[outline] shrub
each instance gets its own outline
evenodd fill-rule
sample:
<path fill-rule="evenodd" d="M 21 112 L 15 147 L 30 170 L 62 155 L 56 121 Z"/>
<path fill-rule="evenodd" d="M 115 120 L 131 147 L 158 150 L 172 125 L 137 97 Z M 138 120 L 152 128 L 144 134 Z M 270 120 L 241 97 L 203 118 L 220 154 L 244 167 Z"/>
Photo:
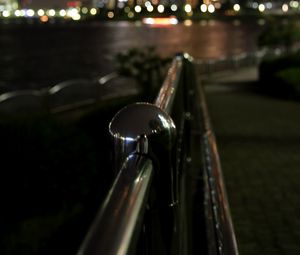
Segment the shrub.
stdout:
<path fill-rule="evenodd" d="M 294 68 L 290 68 L 280 71 L 275 74 L 285 86 L 287 86 L 292 93 L 292 95 L 296 96 L 298 99 L 300 95 L 300 67 L 296 67 Z"/>
<path fill-rule="evenodd" d="M 117 65 L 117 70 L 120 75 L 129 76 L 135 78 L 142 86 L 144 90 L 144 100 L 146 97 L 147 101 L 151 101 L 162 83 L 166 75 L 165 71 L 167 66 L 171 60 L 170 58 L 163 58 L 159 56 L 156 52 L 154 47 L 148 47 L 144 49 L 133 48 L 125 52 L 121 52 L 116 54 L 114 58 Z"/>
<path fill-rule="evenodd" d="M 259 47 L 283 47 L 288 51 L 291 49 L 294 44 L 295 43 L 300 40 L 300 34 L 294 23 L 280 23 L 273 21 L 270 25 L 265 28 L 258 37 L 258 41 L 257 43 Z"/>
<path fill-rule="evenodd" d="M 295 97 L 300 92 L 296 89 L 296 85 L 298 77 L 297 70 L 300 71 L 300 52 L 296 52 L 298 53 L 291 54 L 278 58 L 264 60 L 259 67 L 259 77 L 261 85 L 265 89 L 267 93 L 272 94 L 279 95 L 283 97 Z"/>

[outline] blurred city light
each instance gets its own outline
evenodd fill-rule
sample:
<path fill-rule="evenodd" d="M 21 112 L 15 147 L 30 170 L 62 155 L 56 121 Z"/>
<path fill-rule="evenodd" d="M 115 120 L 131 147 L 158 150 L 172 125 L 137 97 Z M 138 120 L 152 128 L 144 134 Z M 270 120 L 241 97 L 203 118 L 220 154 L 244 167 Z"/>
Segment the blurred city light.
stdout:
<path fill-rule="evenodd" d="M 151 6 L 151 2 L 147 1 L 145 3 L 145 7 L 147 7 Z"/>
<path fill-rule="evenodd" d="M 143 21 L 144 24 L 153 25 L 161 26 L 170 25 L 174 25 L 178 24 L 178 21 L 176 17 L 170 17 L 168 18 L 144 18 Z"/>
<path fill-rule="evenodd" d="M 185 20 L 184 23 L 185 26 L 191 26 L 193 24 L 192 20 L 188 19 L 189 20 Z"/>
<path fill-rule="evenodd" d="M 90 11 L 91 16 L 92 15 L 96 15 L 97 13 L 97 9 L 96 8 L 92 8 Z"/>
<path fill-rule="evenodd" d="M 253 2 L 252 7 L 252 8 L 257 9 L 259 5 L 257 2 Z"/>
<path fill-rule="evenodd" d="M 192 10 L 192 8 L 190 4 L 186 4 L 184 7 L 184 9 L 186 13 L 190 13 Z"/>
<path fill-rule="evenodd" d="M 72 16 L 71 18 L 76 21 L 80 20 L 81 18 L 81 16 L 78 12 L 77 14 Z"/>
<path fill-rule="evenodd" d="M 47 12 L 49 16 L 53 17 L 54 15 L 55 17 L 56 11 L 53 9 L 49 9 L 51 10 L 47 10 L 49 11 Z"/>
<path fill-rule="evenodd" d="M 43 9 L 39 9 L 37 12 L 38 16 L 40 16 L 40 17 L 45 15 L 45 11 Z"/>
<path fill-rule="evenodd" d="M 88 8 L 87 7 L 83 7 L 81 10 L 83 14 L 87 14 L 88 12 Z"/>
<path fill-rule="evenodd" d="M 147 10 L 148 12 L 152 12 L 154 9 L 155 8 L 151 5 L 149 5 L 148 7 L 147 5 Z"/>
<path fill-rule="evenodd" d="M 290 1 L 290 4 L 289 2 L 290 7 L 294 8 L 298 8 L 299 6 L 299 2 L 297 1 Z"/>
<path fill-rule="evenodd" d="M 220 2 L 216 2 L 215 4 L 214 2 L 214 5 L 216 9 L 220 9 L 222 6 Z"/>
<path fill-rule="evenodd" d="M 271 2 L 267 2 L 266 5 L 266 9 L 272 9 L 273 6 Z"/>
<path fill-rule="evenodd" d="M 73 8 L 74 9 L 70 9 L 67 11 L 67 15 L 70 17 L 77 15 L 78 13 L 77 9 Z"/>
<path fill-rule="evenodd" d="M 86 15 L 95 15 L 100 11 L 99 7 L 106 8 L 106 18 L 114 18 L 124 11 L 129 18 L 133 18 L 136 13 L 155 12 L 162 14 L 166 12 L 166 7 L 168 13 L 181 11 L 191 17 L 193 14 L 194 8 L 199 8 L 194 2 L 186 1 L 179 6 L 176 2 L 172 1 L 168 4 L 160 0 L 118 0 L 113 8 L 110 8 L 105 2 L 107 0 L 103 0 L 103 2 L 99 3 L 92 8 L 85 7 L 80 7 L 80 5 L 69 6 L 68 9 L 50 9 L 46 10 L 42 9 L 28 9 L 24 7 L 24 9 L 17 9 L 18 5 L 13 9 L 5 8 L 0 3 L 0 15 L 5 18 L 12 16 L 17 17 L 21 17 L 48 16 L 48 18 L 57 16 L 63 18 L 67 16 L 75 20 L 78 20 L 82 18 L 79 14 Z M 272 1 L 266 0 L 262 3 L 257 1 L 253 2 L 249 0 L 247 6 L 254 9 L 258 9 L 259 12 L 264 12 L 273 13 L 280 11 L 284 13 L 288 12 L 290 9 L 294 12 L 300 8 L 300 2 L 295 0 L 291 0 L 279 5 Z M 218 0 L 204 0 L 200 2 L 200 12 L 206 12 L 213 13 L 222 7 L 222 2 Z M 236 2 L 227 10 L 228 15 L 235 15 L 235 12 L 241 12 L 241 5 Z M 123 10 L 121 11 L 113 12 L 117 8 Z M 248 11 L 246 7 L 243 13 Z M 274 11 L 270 12 L 270 10 L 274 9 Z"/>
<path fill-rule="evenodd" d="M 117 6 L 118 6 L 119 9 L 123 9 L 125 7 L 125 3 L 123 2 L 118 2 Z"/>
<path fill-rule="evenodd" d="M 2 12 L 2 16 L 6 18 L 9 17 L 10 17 L 11 13 L 9 11 L 5 10 Z"/>
<path fill-rule="evenodd" d="M 215 8 L 214 5 L 210 4 L 208 6 L 208 12 L 210 13 L 214 13 L 215 12 Z"/>
<path fill-rule="evenodd" d="M 35 13 L 34 10 L 30 9 L 29 8 L 26 12 L 26 16 L 31 17 L 33 17 Z"/>
<path fill-rule="evenodd" d="M 134 17 L 134 13 L 130 11 L 128 14 L 129 19 L 130 18 L 133 18 Z"/>
<path fill-rule="evenodd" d="M 235 10 L 233 11 L 239 12 L 240 10 L 240 5 L 238 4 L 234 4 L 233 9 Z"/>
<path fill-rule="evenodd" d="M 171 10 L 174 12 L 177 11 L 178 8 L 176 4 L 172 4 L 171 6 Z"/>
<path fill-rule="evenodd" d="M 265 5 L 263 4 L 259 4 L 258 9 L 260 12 L 264 12 L 265 10 Z"/>
<path fill-rule="evenodd" d="M 108 18 L 112 19 L 113 17 L 114 19 L 114 12 L 113 11 L 109 11 L 107 14 Z"/>
<path fill-rule="evenodd" d="M 259 24 L 257 25 L 264 26 L 266 23 L 267 22 L 263 19 L 259 19 L 257 23 Z"/>
<path fill-rule="evenodd" d="M 163 13 L 165 8 L 163 5 L 158 5 L 157 10 L 159 13 Z"/>
<path fill-rule="evenodd" d="M 287 4 L 283 4 L 282 7 L 282 11 L 284 12 L 288 12 L 289 8 Z"/>
<path fill-rule="evenodd" d="M 140 13 L 142 9 L 140 5 L 136 5 L 134 9 L 136 13 Z"/>
<path fill-rule="evenodd" d="M 21 15 L 21 11 L 19 10 L 15 10 L 14 14 L 16 17 L 20 17 Z"/>
<path fill-rule="evenodd" d="M 41 22 L 45 22 L 44 23 L 48 21 L 49 20 L 48 16 L 45 15 L 40 17 Z"/>
<path fill-rule="evenodd" d="M 201 12 L 205 13 L 206 11 L 207 13 L 207 5 L 206 4 L 202 4 L 200 7 Z"/>
<path fill-rule="evenodd" d="M 67 14 L 66 10 L 62 9 L 59 11 L 59 15 L 62 17 L 65 17 Z"/>
<path fill-rule="evenodd" d="M 19 16 L 24 17 L 26 13 L 25 10 L 22 9 L 21 11 L 21 15 Z"/>

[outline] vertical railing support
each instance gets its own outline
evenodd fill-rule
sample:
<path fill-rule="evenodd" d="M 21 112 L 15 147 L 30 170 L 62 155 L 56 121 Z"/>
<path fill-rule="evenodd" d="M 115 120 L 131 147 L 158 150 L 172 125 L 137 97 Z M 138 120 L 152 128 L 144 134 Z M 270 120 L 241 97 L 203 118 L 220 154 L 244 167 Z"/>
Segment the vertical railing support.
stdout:
<path fill-rule="evenodd" d="M 146 103 L 137 103 L 128 106 L 119 111 L 112 120 L 109 127 L 110 134 L 113 138 L 114 148 L 114 165 L 117 172 L 127 157 L 132 154 L 141 154 L 150 158 L 154 165 L 154 171 L 153 188 L 150 193 L 149 202 L 149 210 L 145 213 L 149 215 L 150 222 L 144 221 L 144 227 L 147 232 L 157 234 L 147 235 L 147 241 L 151 247 L 156 249 L 152 254 L 163 254 L 168 253 L 172 247 L 175 220 L 174 219 L 174 210 L 171 206 L 174 204 L 173 175 L 171 157 L 176 138 L 176 130 L 174 122 L 168 114 L 158 107 L 152 104 Z M 158 222 L 160 224 L 153 224 L 153 221 Z"/>

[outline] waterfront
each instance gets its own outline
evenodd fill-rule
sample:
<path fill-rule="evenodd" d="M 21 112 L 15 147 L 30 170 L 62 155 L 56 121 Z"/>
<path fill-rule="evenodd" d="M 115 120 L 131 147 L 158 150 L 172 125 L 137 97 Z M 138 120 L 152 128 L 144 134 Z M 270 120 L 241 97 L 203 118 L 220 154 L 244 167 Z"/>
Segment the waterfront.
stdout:
<path fill-rule="evenodd" d="M 234 20 L 228 22 L 216 20 L 193 22 L 187 22 L 172 26 L 159 26 L 153 27 L 137 22 L 128 22 L 124 21 L 107 23 L 94 22 L 85 24 L 69 25 L 52 25 L 0 27 L 0 92 L 9 91 L 19 89 L 40 88 L 47 87 L 68 79 L 79 78 L 89 78 L 104 75 L 114 70 L 113 57 L 115 53 L 135 47 L 142 48 L 148 46 L 154 46 L 159 54 L 165 57 L 172 56 L 178 52 L 186 51 L 196 58 L 204 59 L 224 57 L 247 51 L 252 51 L 256 49 L 256 38 L 263 27 L 260 20 L 249 22 Z"/>
<path fill-rule="evenodd" d="M 5 206 L 1 233 L 6 246 L 0 245 L 10 251 L 2 254 L 18 254 L 31 249 L 40 254 L 49 254 L 58 248 L 66 253 L 77 249 L 86 231 L 82 221 L 89 221 L 92 217 L 86 217 L 84 210 L 91 201 L 99 203 L 99 193 L 103 194 L 107 190 L 99 181 L 105 182 L 109 178 L 105 175 L 110 166 L 108 145 L 105 144 L 108 124 L 103 120 L 112 119 L 98 114 L 93 118 L 89 116 L 82 119 L 75 131 L 64 129 L 42 119 L 40 123 L 30 122 L 25 127 L 25 132 L 19 125 L 2 127 L 3 140 L 6 145 L 3 150 L 4 168 L 4 177 L 3 194 L 10 193 L 3 198 Z M 218 82 L 206 83 L 209 107 L 212 111 L 212 120 L 216 130 L 231 208 L 241 254 L 299 254 L 297 226 L 299 222 L 297 215 L 299 197 L 290 195 L 298 191 L 295 180 L 297 166 L 299 146 L 293 141 L 297 141 L 297 125 L 295 118 L 299 107 L 293 102 L 289 103 L 263 96 L 246 83 L 236 84 L 236 79 L 239 75 L 238 70 L 233 70 L 230 85 L 224 77 Z M 247 24 L 237 20 L 229 23 L 217 21 L 204 21 L 192 24 L 188 22 L 173 27 L 148 27 L 138 23 L 121 22 L 102 24 L 97 23 L 72 26 L 55 26 L 12 28 L 2 28 L 0 38 L 1 44 L 0 77 L 6 89 L 19 88 L 38 88 L 52 85 L 62 80 L 80 77 L 92 77 L 105 74 L 113 69 L 112 56 L 117 52 L 134 47 L 156 46 L 158 53 L 164 56 L 170 56 L 179 51 L 186 51 L 197 58 L 204 59 L 224 57 L 256 49 L 256 38 L 262 27 L 255 22 Z M 110 106 L 105 110 L 115 113 Z M 86 190 L 87 186 L 91 187 L 89 194 Z M 45 239 L 51 240 L 45 245 Z M 21 171 L 25 166 L 28 171 Z M 104 192 L 99 192 L 99 186 Z M 252 74 L 247 70 L 247 75 Z"/>

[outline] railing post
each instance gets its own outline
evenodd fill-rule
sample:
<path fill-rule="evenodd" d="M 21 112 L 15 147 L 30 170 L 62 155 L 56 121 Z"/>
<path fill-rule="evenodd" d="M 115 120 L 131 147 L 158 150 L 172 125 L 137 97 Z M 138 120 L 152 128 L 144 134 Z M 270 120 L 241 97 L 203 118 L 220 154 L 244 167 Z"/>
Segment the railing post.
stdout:
<path fill-rule="evenodd" d="M 114 166 L 117 172 L 126 158 L 133 153 L 143 154 L 151 158 L 154 164 L 154 174 L 153 187 L 150 193 L 149 204 L 149 209 L 146 213 L 146 219 L 148 214 L 150 220 L 145 222 L 144 228 L 151 234 L 147 236 L 148 242 L 154 251 L 153 254 L 164 254 L 172 249 L 172 243 L 174 231 L 174 210 L 172 207 L 174 203 L 173 176 L 172 162 L 171 161 L 173 148 L 175 144 L 176 136 L 176 130 L 174 122 L 168 114 L 158 107 L 152 104 L 146 103 L 137 103 L 128 106 L 119 111 L 112 120 L 109 127 L 110 134 L 113 138 L 114 148 Z M 158 222 L 160 224 L 153 224 L 153 221 Z"/>

